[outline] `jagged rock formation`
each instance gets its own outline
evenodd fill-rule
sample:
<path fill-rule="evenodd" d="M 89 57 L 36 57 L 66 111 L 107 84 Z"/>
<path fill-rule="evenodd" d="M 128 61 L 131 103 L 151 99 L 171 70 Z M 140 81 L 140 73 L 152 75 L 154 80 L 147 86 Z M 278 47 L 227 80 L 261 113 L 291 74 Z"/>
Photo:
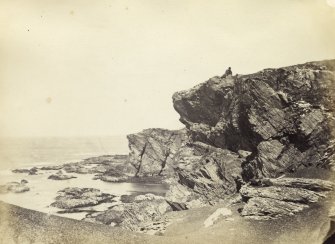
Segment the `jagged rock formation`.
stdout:
<path fill-rule="evenodd" d="M 335 79 L 334 73 L 335 67 L 335 60 L 330 61 L 314 62 L 277 69 L 266 69 L 255 74 L 224 78 L 215 77 L 189 90 L 175 93 L 173 97 L 174 107 L 180 115 L 180 121 L 185 124 L 193 141 L 200 141 L 213 146 L 231 150 L 235 152 L 242 150 L 252 151 L 251 155 L 243 166 L 243 175 L 245 180 L 262 177 L 276 177 L 286 172 L 294 171 L 300 167 L 329 167 L 334 164 L 334 144 L 330 142 L 334 136 L 331 131 L 334 126 L 334 116 L 333 112 Z"/>
<path fill-rule="evenodd" d="M 246 185 L 241 188 L 240 193 L 247 203 L 243 209 L 241 214 L 247 218 L 260 219 L 272 219 L 287 215 L 292 215 L 309 207 L 309 204 L 316 203 L 322 198 L 326 197 L 326 192 L 331 190 L 335 187 L 332 182 L 314 179 L 290 178 L 281 178 L 279 179 L 264 179 L 257 182 L 252 182 L 257 185 L 255 186 Z"/>
<path fill-rule="evenodd" d="M 185 186 L 201 196 L 205 202 L 217 201 L 225 198 L 226 195 L 234 193 L 238 190 L 241 171 L 241 165 L 244 159 L 239 157 L 239 155 L 228 150 L 217 148 L 200 142 L 196 142 L 193 144 L 181 148 L 174 160 L 178 162 L 178 166 L 175 170 L 178 176 L 178 180 L 180 184 Z"/>
<path fill-rule="evenodd" d="M 167 174 L 171 173 L 171 168 L 169 165 L 173 164 L 173 158 L 175 154 L 184 143 L 186 139 L 186 135 L 184 130 L 179 130 L 173 131 L 162 129 L 147 129 L 140 133 L 132 134 L 127 136 L 129 143 L 130 154 L 129 155 L 129 159 L 131 163 L 136 169 L 136 176 L 151 176 L 158 175 Z"/>
<path fill-rule="evenodd" d="M 330 168 L 335 166 L 334 134 L 331 128 L 335 127 L 334 107 L 335 77 L 335 60 L 314 62 L 277 69 L 266 69 L 254 74 L 237 76 L 215 77 L 188 90 L 178 92 L 173 95 L 173 106 L 180 115 L 180 120 L 187 128 L 179 131 L 172 131 L 160 129 L 147 129 L 140 133 L 128 136 L 130 152 L 129 157 L 130 163 L 136 168 L 136 176 L 161 175 L 174 177 L 166 198 L 172 207 L 179 210 L 219 202 L 228 195 L 236 193 L 245 182 L 266 177 L 273 178 L 308 167 Z M 289 187 L 297 186 L 301 188 L 307 185 L 313 191 L 318 182 L 313 180 L 309 182 L 297 180 L 294 184 L 289 182 Z M 268 190 L 287 186 L 283 179 L 271 180 L 272 186 L 268 186 Z M 252 202 L 259 200 L 254 196 Z M 292 191 L 306 191 L 293 189 Z"/>
<path fill-rule="evenodd" d="M 121 227 L 121 228 L 135 231 L 147 233 L 149 231 L 155 232 L 164 231 L 168 220 L 164 220 L 164 214 L 172 210 L 169 204 L 165 201 L 163 197 L 158 196 L 151 194 L 142 195 L 136 196 L 133 202 L 115 206 L 109 210 L 103 212 L 96 215 L 87 216 L 86 220 L 90 219 L 90 221 L 95 222 Z"/>

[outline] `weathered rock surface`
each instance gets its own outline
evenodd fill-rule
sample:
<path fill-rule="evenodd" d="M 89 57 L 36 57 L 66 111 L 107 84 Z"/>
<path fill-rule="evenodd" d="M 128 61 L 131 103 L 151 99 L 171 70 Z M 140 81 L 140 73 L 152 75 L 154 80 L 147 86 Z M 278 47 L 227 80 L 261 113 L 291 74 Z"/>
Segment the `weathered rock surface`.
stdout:
<path fill-rule="evenodd" d="M 257 181 L 253 181 L 252 183 L 258 186 L 246 185 L 239 190 L 242 197 L 247 203 L 244 207 L 241 213 L 244 216 L 248 218 L 259 219 L 271 219 L 293 214 L 301 211 L 309 207 L 311 204 L 316 203 L 322 198 L 326 197 L 326 191 L 334 190 L 334 185 L 332 182 L 315 179 L 289 178 L 281 178 L 277 179 L 261 179 Z"/>
<path fill-rule="evenodd" d="M 174 164 L 173 158 L 175 154 L 179 149 L 185 142 L 186 138 L 186 130 L 178 130 L 174 131 L 162 129 L 147 129 L 139 133 L 128 135 L 129 147 L 130 151 L 129 155 L 129 159 L 131 163 L 136 169 L 136 176 L 148 176 L 161 175 L 173 173 L 171 166 Z"/>
<path fill-rule="evenodd" d="M 15 169 L 11 171 L 14 173 L 26 173 L 30 175 L 36 175 L 38 171 L 38 168 L 37 167 L 33 167 L 29 169 Z"/>
<path fill-rule="evenodd" d="M 334 105 L 335 69 L 335 59 L 330 61 L 314 62 L 277 69 L 266 69 L 255 74 L 224 78 L 220 77 L 215 77 L 189 90 L 175 93 L 173 97 L 174 107 L 180 115 L 180 121 L 185 124 L 192 140 L 200 141 L 213 146 L 231 150 L 235 152 L 242 150 L 253 152 L 243 166 L 243 175 L 245 180 L 262 177 L 276 177 L 286 172 L 290 172 L 305 167 L 321 167 L 328 168 L 334 165 L 334 148 L 330 140 L 334 138 L 330 128 L 334 128 L 334 116 L 333 109 Z"/>
<path fill-rule="evenodd" d="M 26 187 L 26 183 L 29 183 L 25 180 L 21 180 L 21 182 L 10 182 L 4 185 L 0 185 L 0 193 L 6 193 L 10 192 L 15 193 L 21 193 L 29 191 L 30 189 L 27 185 Z"/>
<path fill-rule="evenodd" d="M 60 170 L 65 166 L 61 165 L 46 165 L 48 166 L 43 166 L 39 169 L 42 170 Z"/>
<path fill-rule="evenodd" d="M 121 227 L 121 228 L 135 231 L 149 233 L 153 234 L 156 232 L 163 231 L 168 221 L 164 218 L 164 214 L 172 210 L 170 206 L 162 197 L 151 194 L 142 195 L 136 196 L 134 201 L 130 203 L 125 203 L 121 205 L 116 206 L 111 209 L 97 215 L 93 217 L 93 221 L 98 222 L 109 225 Z"/>
<path fill-rule="evenodd" d="M 320 197 L 325 197 L 325 195 L 321 193 L 308 190 L 300 188 L 280 187 L 274 186 L 265 187 L 261 187 L 243 186 L 240 191 L 240 193 L 243 197 L 248 198 L 260 197 L 261 198 L 268 198 L 277 200 L 282 201 L 300 203 L 308 204 L 309 203 L 314 203 L 318 201 Z"/>
<path fill-rule="evenodd" d="M 181 149 L 176 156 L 175 161 L 178 162 L 178 166 L 175 170 L 178 176 L 178 180 L 180 184 L 185 186 L 201 196 L 206 201 L 217 201 L 224 198 L 228 195 L 237 192 L 239 185 L 239 181 L 241 178 L 241 166 L 243 159 L 239 157 L 239 155 L 228 150 L 213 147 L 203 143 L 198 142 L 191 145 L 189 145 Z"/>
<path fill-rule="evenodd" d="M 314 191 L 329 191 L 334 189 L 335 188 L 335 184 L 332 182 L 324 180 L 317 179 L 299 178 L 291 178 L 283 177 L 281 178 L 266 178 L 260 179 L 257 181 L 253 181 L 253 184 L 256 184 L 260 186 L 278 186 L 283 187 L 281 186 L 296 188 L 302 188 Z"/>
<path fill-rule="evenodd" d="M 114 170 L 120 172 L 134 174 L 135 170 L 130 164 L 128 159 L 128 155 L 105 155 L 103 156 L 93 157 L 85 159 L 79 162 L 69 163 L 63 165 L 63 169 L 68 173 L 88 174 L 92 174 L 103 175 L 103 174 L 108 175 Z"/>
<path fill-rule="evenodd" d="M 48 177 L 48 179 L 57 180 L 66 180 L 74 178 L 78 178 L 72 175 L 71 175 L 63 174 L 65 173 L 61 170 L 60 170 L 55 174 L 53 174 Z"/>
<path fill-rule="evenodd" d="M 58 192 L 58 195 L 55 202 L 51 204 L 51 206 L 63 209 L 70 209 L 74 208 L 91 206 L 98 205 L 99 203 L 111 201 L 111 199 L 115 197 L 115 196 L 109 194 L 103 193 L 100 190 L 92 188 L 84 188 L 70 187 L 62 190 Z"/>
<path fill-rule="evenodd" d="M 260 220 L 264 220 L 278 218 L 284 216 L 294 215 L 294 214 L 299 212 L 309 207 L 308 205 L 291 202 L 284 202 L 279 200 L 268 198 L 264 198 L 256 197 L 249 200 L 247 204 L 243 209 L 241 213 L 242 216 L 252 219 Z"/>

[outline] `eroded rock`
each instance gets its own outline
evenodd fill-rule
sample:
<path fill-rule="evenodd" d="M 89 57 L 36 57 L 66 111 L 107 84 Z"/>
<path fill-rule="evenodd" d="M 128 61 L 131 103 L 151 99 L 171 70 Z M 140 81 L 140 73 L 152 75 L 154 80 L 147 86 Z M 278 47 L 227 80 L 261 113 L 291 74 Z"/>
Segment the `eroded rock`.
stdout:
<path fill-rule="evenodd" d="M 321 198 L 326 196 L 320 192 L 316 192 L 300 188 L 282 187 L 273 186 L 265 187 L 261 187 L 243 186 L 240 191 L 241 195 L 246 198 L 254 198 L 256 197 L 273 199 L 281 201 L 300 203 L 304 203 L 305 204 L 319 202 L 317 201 Z"/>
<path fill-rule="evenodd" d="M 249 218 L 261 220 L 264 219 L 271 219 L 294 214 L 301 211 L 318 202 L 323 198 L 326 197 L 327 192 L 332 190 L 335 186 L 332 182 L 316 179 L 292 178 L 286 178 L 271 179 L 267 178 L 253 181 L 251 183 L 257 186 L 247 185 L 243 186 L 240 190 L 240 194 L 242 195 L 242 199 L 247 202 L 242 211 L 241 215 Z"/>
<path fill-rule="evenodd" d="M 72 175 L 70 175 L 64 174 L 64 172 L 60 170 L 61 171 L 59 171 L 55 174 L 50 175 L 48 178 L 48 179 L 57 180 L 68 180 L 74 178 L 78 178 Z"/>
<path fill-rule="evenodd" d="M 172 166 L 174 162 L 173 158 L 175 154 L 184 143 L 186 139 L 186 134 L 185 130 L 179 130 L 174 131 L 162 129 L 147 129 L 139 133 L 128 135 L 129 147 L 130 151 L 129 155 L 129 159 L 132 165 L 135 167 L 136 171 L 135 176 L 151 176 L 164 175 L 173 173 Z"/>
<path fill-rule="evenodd" d="M 163 230 L 164 225 L 166 225 L 167 221 L 164 216 L 166 212 L 172 211 L 172 208 L 170 206 L 162 197 L 151 194 L 137 196 L 135 201 L 116 206 L 109 210 L 103 212 L 94 217 L 95 221 L 100 222 L 104 224 L 121 227 L 121 228 L 139 232 L 151 233 L 152 234 Z"/>
<path fill-rule="evenodd" d="M 238 181 L 241 177 L 241 165 L 243 161 L 238 155 L 228 150 L 217 148 L 199 142 L 192 145 L 187 146 L 181 149 L 175 159 L 178 167 L 175 169 L 178 175 L 178 179 L 179 183 L 185 186 L 194 192 L 199 194 L 208 201 L 216 201 L 225 198 L 226 195 L 237 192 L 239 186 Z"/>
<path fill-rule="evenodd" d="M 174 107 L 180 115 L 180 120 L 186 127 L 192 141 L 199 141 L 207 144 L 236 152 L 243 150 L 253 152 L 247 156 L 247 162 L 243 164 L 243 178 L 247 181 L 253 178 L 268 177 L 277 177 L 288 172 L 293 172 L 300 168 L 311 167 L 320 167 L 327 168 L 334 164 L 334 150 L 329 150 L 333 136 L 330 128 L 334 128 L 335 122 L 333 113 L 335 78 L 335 60 L 313 62 L 276 69 L 267 69 L 253 74 L 236 76 L 227 78 L 221 77 L 214 77 L 186 91 L 177 92 L 173 96 Z"/>
<path fill-rule="evenodd" d="M 115 197 L 114 195 L 103 193 L 100 190 L 92 188 L 86 188 L 70 187 L 64 189 L 60 191 L 58 191 L 58 195 L 55 202 L 51 204 L 51 206 L 63 209 L 69 209 L 81 207 L 94 206 L 99 204 L 99 203 L 111 201 L 111 199 Z"/>
<path fill-rule="evenodd" d="M 305 204 L 296 203 L 292 202 L 287 202 L 269 198 L 253 197 L 255 198 L 250 199 L 240 214 L 243 216 L 251 219 L 262 220 L 272 219 L 295 214 L 309 207 Z"/>

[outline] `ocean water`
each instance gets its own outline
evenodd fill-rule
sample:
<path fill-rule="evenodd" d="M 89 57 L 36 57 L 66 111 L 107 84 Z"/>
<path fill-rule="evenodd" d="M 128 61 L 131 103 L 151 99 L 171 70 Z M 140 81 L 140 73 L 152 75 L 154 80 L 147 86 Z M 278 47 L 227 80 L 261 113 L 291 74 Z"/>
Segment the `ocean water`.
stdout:
<path fill-rule="evenodd" d="M 0 170 L 11 169 L 47 164 L 59 164 L 76 161 L 93 156 L 112 154 L 128 154 L 128 142 L 125 136 L 107 136 L 103 137 L 37 137 L 33 138 L 29 137 L 17 138 L 0 138 Z"/>
<path fill-rule="evenodd" d="M 1 139 L 0 144 L 0 185 L 14 181 L 19 182 L 24 179 L 28 181 L 27 186 L 31 189 L 27 192 L 21 193 L 10 193 L 0 194 L 0 200 L 22 207 L 69 218 L 82 219 L 86 216 L 85 212 L 80 213 L 58 214 L 59 209 L 49 206 L 55 199 L 58 191 L 68 187 L 85 187 L 98 189 L 105 193 L 116 195 L 116 203 L 104 203 L 93 207 L 89 207 L 88 210 L 103 211 L 116 204 L 120 204 L 118 196 L 130 194 L 134 192 L 147 193 L 152 193 L 162 195 L 166 190 L 165 186 L 158 184 L 128 183 L 115 183 L 105 182 L 98 180 L 93 180 L 93 174 L 82 174 L 70 173 L 77 178 L 59 181 L 48 179 L 48 176 L 56 172 L 54 171 L 39 171 L 37 175 L 29 175 L 25 173 L 14 173 L 10 170 L 18 168 L 29 168 L 35 166 L 40 166 L 49 164 L 53 165 L 57 165 L 69 162 L 77 162 L 88 157 L 111 154 L 128 154 L 128 147 L 126 137 L 117 136 L 117 137 L 67 138 L 19 138 Z"/>

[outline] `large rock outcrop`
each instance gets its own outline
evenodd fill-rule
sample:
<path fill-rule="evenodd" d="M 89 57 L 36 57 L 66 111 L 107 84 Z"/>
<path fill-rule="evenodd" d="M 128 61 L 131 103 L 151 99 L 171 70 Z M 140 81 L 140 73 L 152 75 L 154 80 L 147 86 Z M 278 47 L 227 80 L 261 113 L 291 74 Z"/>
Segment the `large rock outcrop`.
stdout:
<path fill-rule="evenodd" d="M 241 215 L 253 216 L 264 210 L 272 212 L 266 218 L 277 217 L 301 211 L 325 196 L 321 191 L 329 191 L 334 187 L 316 180 L 276 178 L 280 176 L 293 173 L 305 168 L 335 168 L 334 128 L 335 124 L 334 109 L 335 93 L 335 60 L 314 62 L 276 69 L 267 69 L 248 75 L 214 77 L 188 90 L 178 92 L 173 95 L 173 104 L 186 128 L 182 130 L 174 131 L 159 129 L 148 129 L 128 136 L 130 152 L 129 159 L 136 171 L 135 175 L 139 177 L 152 176 L 163 176 L 170 179 L 170 188 L 165 198 L 173 209 L 181 210 L 220 202 L 239 191 L 248 202 Z M 249 182 L 255 182 L 260 180 L 263 182 L 256 187 L 244 186 Z M 283 190 L 287 195 L 278 193 Z"/>
<path fill-rule="evenodd" d="M 334 165 L 334 147 L 331 141 L 334 136 L 330 128 L 334 128 L 334 116 L 333 112 L 335 91 L 335 60 L 330 61 L 314 62 L 277 69 L 266 69 L 257 73 L 249 75 L 223 77 L 215 77 L 189 90 L 178 92 L 173 95 L 174 108 L 180 115 L 180 121 L 185 124 L 192 141 L 199 141 L 217 147 L 234 151 L 244 150 L 253 152 L 242 166 L 244 179 L 248 181 L 253 178 L 266 177 L 276 177 L 286 172 L 291 172 L 303 167 L 330 167 Z"/>

